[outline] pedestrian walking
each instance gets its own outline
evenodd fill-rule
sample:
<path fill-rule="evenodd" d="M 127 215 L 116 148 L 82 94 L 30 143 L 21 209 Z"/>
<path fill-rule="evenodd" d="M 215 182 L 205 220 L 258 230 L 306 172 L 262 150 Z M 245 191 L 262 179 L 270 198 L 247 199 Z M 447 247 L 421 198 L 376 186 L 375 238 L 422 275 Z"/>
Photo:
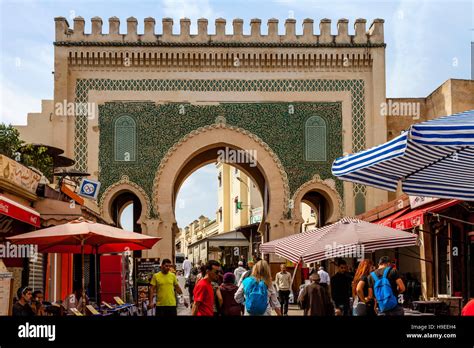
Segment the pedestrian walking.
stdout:
<path fill-rule="evenodd" d="M 334 307 L 330 297 L 328 288 L 325 286 L 321 286 L 320 281 L 320 277 L 318 273 L 314 272 L 309 278 L 311 282 L 310 284 L 304 287 L 299 296 L 297 301 L 300 306 L 304 311 L 304 316 L 334 316 L 335 314 Z"/>
<path fill-rule="evenodd" d="M 196 283 L 194 290 L 194 303 L 192 309 L 192 316 L 214 316 L 214 308 L 215 298 L 212 283 L 217 281 L 219 272 L 220 266 L 219 262 L 210 259 L 204 267 L 206 272 L 205 276 L 201 280 Z"/>
<path fill-rule="evenodd" d="M 272 308 L 276 312 L 278 316 L 282 315 L 279 302 L 277 297 L 277 293 L 272 282 L 270 267 L 266 261 L 260 260 L 253 266 L 251 275 L 243 280 L 234 297 L 237 303 L 245 303 L 245 315 L 253 315 L 258 316 L 262 315 L 266 316 L 270 316 L 272 312 Z"/>
<path fill-rule="evenodd" d="M 222 306 L 223 301 L 222 296 L 220 290 L 220 286 L 223 282 L 223 279 L 222 270 L 220 266 L 218 273 L 217 279 L 216 280 L 211 282 L 211 284 L 213 289 L 214 297 L 214 301 L 213 310 L 214 316 L 219 316 L 221 306 Z"/>
<path fill-rule="evenodd" d="M 325 287 L 328 288 L 330 284 L 330 277 L 328 273 L 325 270 L 323 266 L 320 266 L 317 272 L 320 278 L 320 285 Z"/>
<path fill-rule="evenodd" d="M 197 276 L 196 284 L 202 279 L 205 277 L 207 270 L 206 265 L 202 265 L 198 267 L 199 272 Z"/>
<path fill-rule="evenodd" d="M 250 260 L 248 263 L 248 270 L 244 273 L 242 275 L 237 283 L 238 288 L 242 284 L 243 280 L 250 276 L 252 272 L 252 270 L 255 264 L 254 261 Z"/>
<path fill-rule="evenodd" d="M 278 291 L 278 295 L 281 306 L 282 315 L 287 316 L 288 314 L 289 298 L 290 296 L 292 279 L 291 275 L 287 270 L 285 264 L 280 264 L 280 272 L 277 273 L 275 279 L 275 284 Z"/>
<path fill-rule="evenodd" d="M 373 297 L 369 297 L 369 284 L 368 277 L 370 276 L 370 272 L 373 271 L 373 264 L 371 260 L 365 259 L 360 262 L 355 274 L 352 284 L 353 310 L 353 316 L 375 316 L 374 301 Z"/>
<path fill-rule="evenodd" d="M 196 284 L 197 280 L 197 277 L 199 273 L 198 269 L 195 267 L 193 267 L 190 272 L 190 274 L 188 278 L 186 279 L 185 286 L 188 290 L 190 302 L 192 304 L 194 301 L 193 296 L 194 288 Z"/>
<path fill-rule="evenodd" d="M 376 307 L 378 310 L 378 315 L 383 316 L 403 316 L 404 312 L 403 307 L 398 302 L 398 295 L 405 291 L 405 286 L 401 278 L 397 269 L 391 266 L 390 260 L 386 255 L 380 258 L 378 265 L 378 269 L 370 273 L 370 277 L 368 277 L 369 287 L 369 297 L 375 297 L 376 301 Z"/>
<path fill-rule="evenodd" d="M 185 257 L 185 260 L 183 262 L 183 270 L 185 279 L 188 279 L 190 275 L 191 271 L 191 270 L 193 266 L 190 260 L 188 260 L 188 257 Z"/>
<path fill-rule="evenodd" d="M 161 264 L 161 269 L 159 273 L 154 274 L 150 282 L 152 287 L 149 293 L 149 302 L 148 309 L 155 307 L 155 316 L 172 317 L 177 316 L 177 305 L 176 294 L 183 295 L 182 289 L 180 287 L 176 275 L 170 270 L 172 264 L 170 259 L 164 259 Z M 153 297 L 156 292 L 156 304 L 153 303 Z M 185 306 L 188 307 L 187 299 L 184 299 Z"/>
<path fill-rule="evenodd" d="M 238 288 L 235 284 L 235 277 L 233 273 L 229 272 L 224 275 L 223 280 L 223 284 L 220 285 L 220 292 L 222 297 L 222 301 L 221 312 L 222 316 L 241 316 L 244 311 L 243 305 L 236 302 L 234 297 L 236 292 L 237 292 Z"/>
<path fill-rule="evenodd" d="M 234 270 L 235 283 L 238 284 L 243 274 L 247 271 L 244 267 L 244 265 L 243 261 L 239 261 L 238 263 L 238 267 Z"/>
<path fill-rule="evenodd" d="M 347 272 L 347 263 L 343 259 L 339 259 L 337 263 L 338 270 L 336 274 L 332 277 L 330 285 L 331 285 L 331 294 L 336 307 L 341 310 L 342 314 L 345 316 L 350 316 L 350 299 L 352 295 L 352 279 Z"/>

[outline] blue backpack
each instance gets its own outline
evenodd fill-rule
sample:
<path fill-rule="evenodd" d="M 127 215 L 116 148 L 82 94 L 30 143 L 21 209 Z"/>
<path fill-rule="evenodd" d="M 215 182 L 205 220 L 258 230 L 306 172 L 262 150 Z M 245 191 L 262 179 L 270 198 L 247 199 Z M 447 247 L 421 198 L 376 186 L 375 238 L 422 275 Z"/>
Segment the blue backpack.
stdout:
<path fill-rule="evenodd" d="M 244 279 L 243 283 L 245 299 L 245 305 L 247 312 L 251 315 L 263 315 L 267 309 L 268 303 L 268 292 L 267 287 L 264 281 L 258 281 L 253 277 L 248 277 Z"/>
<path fill-rule="evenodd" d="M 383 312 L 390 310 L 396 307 L 398 303 L 397 299 L 393 292 L 390 282 L 388 278 L 388 274 L 391 269 L 390 267 L 386 267 L 382 277 L 378 278 L 375 272 L 371 272 L 371 275 L 374 280 L 374 294 L 377 300 L 380 311 Z"/>

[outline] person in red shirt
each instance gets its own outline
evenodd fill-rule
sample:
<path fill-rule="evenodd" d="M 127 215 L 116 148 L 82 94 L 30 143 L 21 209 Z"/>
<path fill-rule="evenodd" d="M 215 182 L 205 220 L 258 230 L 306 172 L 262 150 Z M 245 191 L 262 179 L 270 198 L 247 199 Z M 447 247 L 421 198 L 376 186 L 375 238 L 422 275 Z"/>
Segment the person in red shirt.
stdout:
<path fill-rule="evenodd" d="M 211 282 L 216 282 L 218 279 L 220 266 L 219 262 L 213 260 L 209 260 L 206 265 L 206 273 L 205 277 L 198 281 L 195 286 L 193 294 L 194 296 L 194 303 L 192 309 L 192 316 L 214 316 L 214 293 L 213 288 Z"/>
<path fill-rule="evenodd" d="M 474 299 L 472 299 L 466 304 L 462 310 L 461 316 L 474 316 Z"/>

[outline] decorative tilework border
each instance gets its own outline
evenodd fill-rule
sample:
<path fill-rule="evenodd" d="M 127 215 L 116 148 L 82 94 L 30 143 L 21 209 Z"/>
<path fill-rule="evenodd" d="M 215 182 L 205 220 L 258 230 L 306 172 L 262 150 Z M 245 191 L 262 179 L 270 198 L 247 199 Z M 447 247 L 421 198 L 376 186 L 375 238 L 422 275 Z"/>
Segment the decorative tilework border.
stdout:
<path fill-rule="evenodd" d="M 90 90 L 105 91 L 189 91 L 220 92 L 224 91 L 233 92 L 259 91 L 264 92 L 332 92 L 347 91 L 351 93 L 352 124 L 352 151 L 357 152 L 366 148 L 365 136 L 366 138 L 364 80 L 329 80 L 323 79 L 301 80 L 282 79 L 278 80 L 242 80 L 235 79 L 219 80 L 199 79 L 195 80 L 177 79 L 168 80 L 154 79 L 117 80 L 107 79 L 77 79 L 76 84 L 76 103 L 84 103 L 88 102 L 88 94 Z M 76 161 L 76 169 L 86 171 L 88 155 L 87 150 L 87 134 L 88 120 L 86 111 L 81 111 L 75 120 L 74 154 Z M 354 184 L 354 195 L 361 193 L 366 194 L 365 186 L 358 184 Z"/>

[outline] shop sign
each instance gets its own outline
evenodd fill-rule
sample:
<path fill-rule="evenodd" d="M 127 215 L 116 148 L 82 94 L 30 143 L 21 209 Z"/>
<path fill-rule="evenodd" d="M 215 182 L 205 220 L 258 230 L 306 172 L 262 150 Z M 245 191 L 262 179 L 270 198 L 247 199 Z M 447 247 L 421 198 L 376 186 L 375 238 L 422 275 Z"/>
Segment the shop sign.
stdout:
<path fill-rule="evenodd" d="M 437 200 L 439 200 L 439 198 L 428 197 L 418 196 L 409 196 L 410 205 L 411 209 L 413 209 L 419 207 Z"/>
<path fill-rule="evenodd" d="M 41 178 L 41 175 L 19 163 L 3 155 L 0 155 L 0 178 L 1 178 L 21 187 L 34 194 L 35 194 L 39 183 Z"/>
<path fill-rule="evenodd" d="M 100 182 L 87 179 L 83 179 L 81 182 L 78 195 L 89 198 L 96 200 L 100 189 Z"/>

